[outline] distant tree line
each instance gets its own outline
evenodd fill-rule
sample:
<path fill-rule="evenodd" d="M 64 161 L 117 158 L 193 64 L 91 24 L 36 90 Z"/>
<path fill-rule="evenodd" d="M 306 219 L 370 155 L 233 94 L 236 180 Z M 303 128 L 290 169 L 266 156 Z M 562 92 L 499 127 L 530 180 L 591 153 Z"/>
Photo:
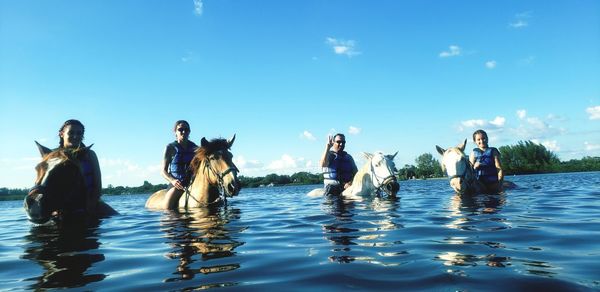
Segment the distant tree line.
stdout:
<path fill-rule="evenodd" d="M 306 172 L 299 172 L 291 175 L 285 175 L 269 174 L 264 177 L 249 177 L 241 176 L 239 177 L 241 184 L 242 188 L 251 188 L 265 186 L 297 185 L 318 184 L 323 183 L 323 178 L 321 174 L 314 174 Z"/>

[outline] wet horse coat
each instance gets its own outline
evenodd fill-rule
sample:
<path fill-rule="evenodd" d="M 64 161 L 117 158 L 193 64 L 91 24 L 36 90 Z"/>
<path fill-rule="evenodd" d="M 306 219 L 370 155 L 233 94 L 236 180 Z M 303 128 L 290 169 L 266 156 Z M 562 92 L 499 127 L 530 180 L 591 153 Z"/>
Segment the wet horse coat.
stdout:
<path fill-rule="evenodd" d="M 367 161 L 359 170 L 354 177 L 352 181 L 352 185 L 342 192 L 342 196 L 351 199 L 362 200 L 362 197 L 375 193 L 385 192 L 390 196 L 396 196 L 399 189 L 399 185 L 396 176 L 396 168 L 393 160 L 398 152 L 393 155 L 386 155 L 380 152 L 372 153 L 362 153 Z M 322 188 L 311 190 L 307 195 L 311 197 L 316 197 L 324 195 L 326 191 Z"/>
<path fill-rule="evenodd" d="M 466 140 L 457 146 L 446 149 L 436 145 L 436 150 L 442 157 L 440 162 L 443 170 L 448 174 L 450 185 L 456 193 L 460 194 L 471 193 L 481 193 L 484 189 L 483 185 L 476 179 L 474 170 L 472 166 L 464 152 L 467 140 Z"/>
<path fill-rule="evenodd" d="M 181 197 L 178 204 L 178 208 L 183 209 L 209 206 L 215 204 L 223 203 L 226 199 L 224 198 L 238 195 L 240 188 L 240 184 L 237 174 L 239 172 L 232 160 L 233 155 L 231 154 L 230 149 L 235 140 L 235 134 L 230 140 L 222 139 L 214 139 L 209 142 L 203 137 L 201 141 L 201 146 L 196 151 L 190 165 L 193 176 L 190 184 Z M 167 189 L 153 193 L 148 199 L 145 206 L 152 209 L 165 209 L 165 196 Z"/>
<path fill-rule="evenodd" d="M 80 161 L 88 152 L 91 147 L 69 148 L 61 148 L 53 150 L 36 143 L 43 160 L 36 166 L 37 176 L 35 185 L 24 199 L 24 207 L 31 222 L 42 224 L 52 219 L 56 221 L 68 221 L 77 220 L 89 216 L 87 208 L 88 192 L 85 185 L 85 180 Z M 102 216 L 117 214 L 115 210 L 99 200 L 95 215 Z"/>

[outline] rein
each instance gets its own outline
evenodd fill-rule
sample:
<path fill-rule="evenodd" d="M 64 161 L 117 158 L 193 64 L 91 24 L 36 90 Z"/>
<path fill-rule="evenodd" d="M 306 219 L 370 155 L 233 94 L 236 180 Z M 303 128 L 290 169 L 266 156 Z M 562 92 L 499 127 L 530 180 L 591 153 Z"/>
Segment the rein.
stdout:
<path fill-rule="evenodd" d="M 205 171 L 207 170 L 211 172 L 213 175 L 217 177 L 217 181 L 219 194 L 219 197 L 212 202 L 208 203 L 208 205 L 216 203 L 221 200 L 225 203 L 227 203 L 227 198 L 224 185 L 224 177 L 228 174 L 233 171 L 239 172 L 239 171 L 235 166 L 233 167 L 229 167 L 225 170 L 223 172 L 219 173 L 213 168 L 209 160 L 207 158 L 204 162 L 205 166 Z M 189 195 L 189 190 L 187 190 L 187 194 Z M 194 200 L 198 201 L 194 198 Z"/>

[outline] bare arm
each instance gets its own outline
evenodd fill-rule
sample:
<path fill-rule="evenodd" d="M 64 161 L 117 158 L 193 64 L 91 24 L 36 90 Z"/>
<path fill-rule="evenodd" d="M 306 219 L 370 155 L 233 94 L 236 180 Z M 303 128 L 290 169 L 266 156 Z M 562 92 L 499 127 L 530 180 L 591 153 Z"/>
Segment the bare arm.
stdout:
<path fill-rule="evenodd" d="M 330 136 L 328 137 L 328 141 L 326 145 L 325 151 L 324 151 L 322 156 L 320 162 L 321 167 L 327 167 L 329 163 L 329 152 L 331 148 L 333 145 L 333 138 L 334 137 Z"/>
<path fill-rule="evenodd" d="M 494 157 L 495 166 L 498 172 L 498 179 L 500 182 L 503 181 L 504 176 L 500 160 L 500 155 L 499 151 L 496 150 L 493 155 Z"/>
<path fill-rule="evenodd" d="M 479 162 L 476 162 L 475 156 L 474 152 L 472 152 L 469 157 L 469 160 L 474 169 L 480 168 L 479 167 Z"/>

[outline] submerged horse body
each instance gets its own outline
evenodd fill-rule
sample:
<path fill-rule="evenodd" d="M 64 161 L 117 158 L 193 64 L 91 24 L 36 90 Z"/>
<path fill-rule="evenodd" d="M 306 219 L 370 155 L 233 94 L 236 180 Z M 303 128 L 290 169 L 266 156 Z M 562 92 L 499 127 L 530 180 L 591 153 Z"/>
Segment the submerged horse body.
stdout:
<path fill-rule="evenodd" d="M 235 139 L 235 135 L 230 139 L 214 139 L 209 142 L 203 137 L 201 141 L 201 145 L 196 151 L 193 159 L 190 164 L 192 175 L 192 179 L 190 185 L 185 190 L 178 203 L 178 209 L 183 209 L 209 206 L 222 203 L 229 197 L 237 195 L 240 190 L 240 183 L 237 175 L 239 171 L 232 160 L 233 156 L 230 149 Z M 165 195 L 167 190 L 161 190 L 149 196 L 145 206 L 152 209 L 167 209 Z"/>
<path fill-rule="evenodd" d="M 383 192 L 391 196 L 396 196 L 399 189 L 399 184 L 396 177 L 396 168 L 393 160 L 398 152 L 393 155 L 386 155 L 380 152 L 372 153 L 362 153 L 367 161 L 359 170 L 354 177 L 352 181 L 352 185 L 342 192 L 342 196 L 350 199 L 361 200 L 363 196 Z M 317 197 L 325 194 L 325 188 L 314 189 L 307 194 L 311 197 Z"/>
<path fill-rule="evenodd" d="M 43 159 L 36 167 L 37 176 L 35 185 L 24 199 L 24 207 L 30 220 L 35 223 L 42 224 L 52 219 L 56 221 L 72 221 L 91 216 L 102 217 L 119 213 L 100 200 L 92 214 L 87 209 L 88 192 L 80 160 L 88 153 L 91 146 L 75 148 L 60 148 L 53 150 L 36 143 Z"/>

